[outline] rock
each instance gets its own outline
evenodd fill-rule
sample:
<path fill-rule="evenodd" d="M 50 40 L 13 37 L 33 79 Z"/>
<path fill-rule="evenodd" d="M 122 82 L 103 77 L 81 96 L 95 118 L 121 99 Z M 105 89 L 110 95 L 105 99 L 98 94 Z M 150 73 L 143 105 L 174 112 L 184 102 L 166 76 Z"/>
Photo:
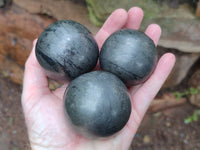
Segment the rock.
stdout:
<path fill-rule="evenodd" d="M 23 68 L 18 64 L 12 60 L 7 58 L 6 56 L 2 55 L 0 55 L 0 73 L 5 77 L 9 78 L 14 82 L 18 84 L 22 84 L 23 78 Z"/>
<path fill-rule="evenodd" d="M 198 107 L 200 107 L 200 93 L 194 95 L 191 95 L 189 98 L 190 103 Z"/>
<path fill-rule="evenodd" d="M 91 22 L 96 25 L 101 26 L 106 19 L 112 11 L 118 8 L 124 8 L 127 10 L 134 5 L 141 7 L 144 11 L 144 19 L 142 23 L 141 30 L 144 31 L 148 24 L 153 22 L 159 24 L 163 30 L 161 40 L 159 41 L 159 45 L 169 48 L 174 48 L 186 52 L 196 52 L 200 53 L 200 43 L 199 45 L 200 38 L 199 33 L 200 35 L 200 20 L 196 19 L 194 13 L 194 6 L 185 3 L 181 5 L 176 9 L 170 8 L 165 2 L 160 6 L 153 0 L 142 1 L 132 0 L 123 1 L 119 0 L 97 0 L 95 1 L 91 0 L 87 0 L 89 15 Z"/>
<path fill-rule="evenodd" d="M 194 73 L 190 79 L 188 83 L 189 86 L 191 87 L 198 88 L 196 87 L 200 86 L 200 68 L 198 68 Z M 200 62 L 199 60 L 198 62 Z"/>
<path fill-rule="evenodd" d="M 55 21 L 56 20 L 51 18 L 45 17 L 43 17 L 37 14 L 33 14 L 28 12 L 24 9 L 20 7 L 14 2 L 10 9 L 2 10 L 0 8 L 0 14 L 4 14 L 0 16 L 0 69 L 0 73 L 9 78 L 14 82 L 18 84 L 22 84 L 23 78 L 24 65 L 26 60 L 29 55 L 32 48 L 32 43 L 34 39 L 38 37 L 45 27 Z M 49 85 L 50 89 L 54 89 L 61 85 L 58 82 L 50 81 Z M 17 2 L 31 2 L 30 0 L 28 1 L 20 1 L 20 0 Z M 28 8 L 31 5 L 27 5 Z M 87 16 L 87 13 L 85 13 L 85 16 Z M 34 7 L 36 5 L 33 5 L 33 9 Z M 42 4 L 45 5 L 45 3 Z"/>
<path fill-rule="evenodd" d="M 4 76 L 8 77 L 13 81 L 18 84 L 22 84 L 23 76 L 23 67 L 26 60 L 32 48 L 32 43 L 34 39 L 38 37 L 45 27 L 54 21 L 53 19 L 48 19 L 41 17 L 40 16 L 27 13 L 25 10 L 20 8 L 14 4 L 13 4 L 10 9 L 2 10 L 0 8 L 0 14 L 4 14 L 0 16 L 0 63 L 0 71 Z"/>
<path fill-rule="evenodd" d="M 86 26 L 91 32 L 95 34 L 99 28 L 94 26 L 94 25 L 89 22 L 88 14 L 86 6 L 82 3 L 81 2 L 77 3 L 73 2 L 70 0 L 43 0 L 39 1 L 31 0 L 13 0 L 14 2 L 15 3 L 22 8 L 26 9 L 28 12 L 36 14 L 45 14 L 49 16 L 51 16 L 59 20 L 67 19 L 76 21 Z"/>
<path fill-rule="evenodd" d="M 200 35 L 199 37 L 200 31 L 200 20 L 182 18 L 174 19 L 168 19 L 162 18 L 164 19 L 156 19 L 153 21 L 151 22 L 155 22 L 159 24 L 162 28 L 162 35 L 160 40 L 159 41 L 158 45 L 168 48 L 174 48 L 179 50 L 183 52 L 196 53 L 200 53 Z"/>
<path fill-rule="evenodd" d="M 197 19 L 195 19 L 194 11 L 194 7 L 190 5 L 185 3 L 181 5 L 176 9 L 172 8 L 166 3 L 162 3 L 162 5 L 157 4 L 154 0 L 148 0 L 144 2 L 144 0 L 139 1 L 135 0 L 128 0 L 124 1 L 118 0 L 86 0 L 87 4 L 88 12 L 84 4 L 78 3 L 74 3 L 69 0 L 43 0 L 39 1 L 31 0 L 14 0 L 15 3 L 21 7 L 32 13 L 46 14 L 55 18 L 59 20 L 64 19 L 71 19 L 79 22 L 89 28 L 93 34 L 97 32 L 99 28 L 92 25 L 89 21 L 88 16 L 93 24 L 100 26 L 104 23 L 107 18 L 115 9 L 119 8 L 123 8 L 127 10 L 133 6 L 137 6 L 141 7 L 144 11 L 144 19 L 141 28 L 144 31 L 148 24 L 153 22 L 161 25 L 163 31 L 162 32 L 161 40 L 159 41 L 159 45 L 169 48 L 174 48 L 186 52 L 195 52 L 200 53 L 200 43 L 199 45 L 200 38 L 199 34 L 200 28 L 200 21 Z"/>
<path fill-rule="evenodd" d="M 171 123 L 170 122 L 166 122 L 166 126 L 169 127 L 171 127 Z"/>
<path fill-rule="evenodd" d="M 143 143 L 145 144 L 149 144 L 151 141 L 150 136 L 149 135 L 145 135 L 143 139 Z"/>
<path fill-rule="evenodd" d="M 193 94 L 190 95 L 189 98 L 190 103 L 198 107 L 200 107 L 200 67 L 192 76 L 190 80 L 189 81 L 189 87 L 191 87 L 197 90 L 197 93 Z"/>
<path fill-rule="evenodd" d="M 164 84 L 162 88 L 167 88 L 175 86 L 181 83 L 181 81 L 185 78 L 188 73 L 188 72 L 193 65 L 200 57 L 200 53 L 189 53 L 181 52 L 175 49 L 168 49 L 158 46 L 158 50 L 159 56 L 163 55 L 164 53 L 171 52 L 176 56 L 176 62 L 174 67 L 172 71 Z"/>
<path fill-rule="evenodd" d="M 190 54 L 186 54 L 188 55 L 176 56 L 176 63 L 171 73 L 165 83 L 163 87 L 171 87 L 179 84 L 186 76 L 188 72 L 191 67 L 196 61 L 199 57 L 199 55 Z"/>
<path fill-rule="evenodd" d="M 0 21 L 1 19 L 0 26 L 0 54 L 9 56 L 11 58 L 19 64 L 23 66 L 29 54 L 32 47 L 32 41 L 36 38 L 38 37 L 45 27 L 54 21 L 54 20 L 50 19 L 46 19 L 41 17 L 37 15 L 33 15 L 28 13 L 24 10 L 13 4 L 11 8 L 5 11 L 0 10 L 0 13 L 4 15 L 0 15 Z"/>
<path fill-rule="evenodd" d="M 196 12 L 196 17 L 200 17 L 200 0 L 197 5 Z"/>
<path fill-rule="evenodd" d="M 148 111 L 152 112 L 156 112 L 166 109 L 174 107 L 179 106 L 187 102 L 186 98 L 182 98 L 178 100 L 176 98 L 172 93 L 165 93 L 162 97 L 158 98 L 155 98 L 152 102 L 148 110 Z"/>
<path fill-rule="evenodd" d="M 87 4 L 89 13 L 90 20 L 96 25 L 102 25 L 107 17 L 116 9 L 119 8 L 123 8 L 127 10 L 133 6 L 138 6 L 142 8 L 144 10 L 145 14 L 145 19 L 160 18 L 162 18 L 166 16 L 168 18 L 175 18 L 180 16 L 181 17 L 193 18 L 195 17 L 191 14 L 193 13 L 188 13 L 188 10 L 186 10 L 182 11 L 182 6 L 179 7 L 179 9 L 174 9 L 169 7 L 167 3 L 163 3 L 162 6 L 158 5 L 155 0 L 139 0 L 141 1 L 133 0 L 128 0 L 124 1 L 118 0 L 95 0 L 97 1 L 91 0 L 86 0 Z M 187 7 L 191 8 L 188 4 Z"/>

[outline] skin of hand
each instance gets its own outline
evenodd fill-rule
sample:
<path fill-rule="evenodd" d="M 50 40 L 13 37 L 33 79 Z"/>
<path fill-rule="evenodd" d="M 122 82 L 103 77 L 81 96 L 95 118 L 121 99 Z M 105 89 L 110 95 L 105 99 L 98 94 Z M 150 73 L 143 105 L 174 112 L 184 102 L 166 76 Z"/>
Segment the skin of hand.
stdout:
<path fill-rule="evenodd" d="M 116 135 L 106 139 L 87 139 L 76 134 L 67 123 L 63 111 L 63 95 L 67 84 L 53 91 L 49 90 L 48 85 L 48 80 L 43 70 L 36 59 L 35 54 L 35 49 L 36 39 L 33 43 L 33 49 L 25 65 L 25 70 L 23 87 L 22 98 L 21 100 L 30 142 L 32 150 L 126 150 L 128 149 L 139 126 L 144 115 L 153 99 L 161 87 L 171 71 L 175 63 L 175 57 L 173 54 L 169 53 L 164 54 L 160 59 L 155 70 L 149 79 L 141 85 L 129 89 L 131 95 L 132 111 L 127 125 Z M 123 9 L 117 9 L 110 15 L 95 37 L 99 47 L 100 48 L 108 36 L 114 32 L 122 28 L 130 28 L 138 30 L 143 18 L 143 12 L 141 8 L 136 7 L 132 7 L 128 12 Z M 159 39 L 161 34 L 161 28 L 156 24 L 152 24 L 147 27 L 145 32 L 154 42 L 157 45 Z"/>

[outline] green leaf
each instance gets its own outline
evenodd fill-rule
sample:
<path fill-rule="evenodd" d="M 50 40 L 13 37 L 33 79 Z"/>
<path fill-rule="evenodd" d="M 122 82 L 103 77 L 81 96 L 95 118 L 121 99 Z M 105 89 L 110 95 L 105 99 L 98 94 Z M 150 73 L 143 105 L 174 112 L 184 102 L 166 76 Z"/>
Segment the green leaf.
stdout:
<path fill-rule="evenodd" d="M 174 92 L 173 95 L 177 98 L 175 99 L 180 100 L 183 96 L 183 94 L 179 92 Z"/>
<path fill-rule="evenodd" d="M 193 122 L 194 120 L 195 122 L 198 121 L 199 118 L 198 118 L 200 115 L 200 109 L 196 110 L 195 109 L 192 115 L 187 117 L 187 118 L 184 119 L 184 123 L 188 124 Z"/>
<path fill-rule="evenodd" d="M 190 116 L 184 119 L 184 123 L 188 124 L 192 122 L 192 118 Z"/>
<path fill-rule="evenodd" d="M 13 123 L 13 118 L 11 116 L 9 119 L 9 123 L 13 124 L 11 123 Z"/>
<path fill-rule="evenodd" d="M 198 94 L 198 89 L 192 88 L 191 86 L 190 90 L 190 94 L 194 95 L 197 94 Z"/>
<path fill-rule="evenodd" d="M 193 121 L 198 121 L 198 115 L 193 115 L 192 117 Z"/>
<path fill-rule="evenodd" d="M 195 115 L 200 115 L 200 109 L 196 110 L 194 112 Z"/>
<path fill-rule="evenodd" d="M 14 147 L 13 150 L 19 150 L 19 148 L 18 147 Z"/>

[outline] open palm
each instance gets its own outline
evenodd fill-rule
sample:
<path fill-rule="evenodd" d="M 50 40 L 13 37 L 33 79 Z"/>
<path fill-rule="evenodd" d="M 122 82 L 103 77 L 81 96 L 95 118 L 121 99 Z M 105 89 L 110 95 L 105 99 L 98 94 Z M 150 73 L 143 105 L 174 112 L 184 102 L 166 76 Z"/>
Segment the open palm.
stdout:
<path fill-rule="evenodd" d="M 173 54 L 169 53 L 166 54 L 161 57 L 154 72 L 148 80 L 143 84 L 139 86 L 130 88 L 129 90 L 132 97 L 132 110 L 130 118 L 127 124 L 119 133 L 112 137 L 105 139 L 87 139 L 76 134 L 67 123 L 64 115 L 63 96 L 67 84 L 63 85 L 63 87 L 59 88 L 54 91 L 50 91 L 48 87 L 48 82 L 47 78 L 35 57 L 35 42 L 34 40 L 33 49 L 25 65 L 24 86 L 23 84 L 22 102 L 30 143 L 33 150 L 127 150 L 129 147 L 133 138 L 148 107 L 154 97 L 157 93 L 169 74 L 175 62 L 175 58 Z M 96 40 L 100 48 L 108 36 L 114 32 L 122 28 L 126 28 L 139 29 L 139 27 L 143 17 L 143 11 L 137 7 L 133 7 L 127 12 L 122 9 L 118 9 L 111 14 L 95 37 Z M 157 43 L 161 34 L 161 30 L 159 26 L 155 24 L 150 24 L 147 28 L 145 32 L 154 42 L 157 46 Z"/>

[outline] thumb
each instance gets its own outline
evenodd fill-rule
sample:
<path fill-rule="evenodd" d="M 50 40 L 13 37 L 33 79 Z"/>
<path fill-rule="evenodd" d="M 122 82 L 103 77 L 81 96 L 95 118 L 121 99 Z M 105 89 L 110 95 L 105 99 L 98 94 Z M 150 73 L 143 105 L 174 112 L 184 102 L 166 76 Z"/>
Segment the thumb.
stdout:
<path fill-rule="evenodd" d="M 23 83 L 22 100 L 22 104 L 27 103 L 29 100 L 34 99 L 35 101 L 40 100 L 32 97 L 35 97 L 42 96 L 45 94 L 49 94 L 50 92 L 48 85 L 48 80 L 42 68 L 38 62 L 35 55 L 35 47 L 37 40 L 34 40 L 33 45 L 33 47 L 29 57 L 28 58 L 25 65 L 24 78 Z M 34 103 L 36 102 L 31 102 Z"/>

